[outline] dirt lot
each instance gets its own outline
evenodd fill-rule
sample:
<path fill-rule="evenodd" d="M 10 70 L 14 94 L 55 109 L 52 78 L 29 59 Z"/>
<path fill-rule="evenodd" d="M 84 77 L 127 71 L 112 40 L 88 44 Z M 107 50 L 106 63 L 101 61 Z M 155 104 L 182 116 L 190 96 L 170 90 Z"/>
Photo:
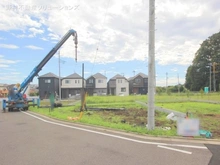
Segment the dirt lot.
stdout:
<path fill-rule="evenodd" d="M 134 126 L 141 126 L 146 127 L 147 121 L 147 111 L 144 109 L 125 109 L 127 110 L 111 111 L 100 111 L 98 112 L 101 117 L 102 115 L 102 118 L 110 122 L 121 123 L 127 123 Z M 174 121 L 167 120 L 166 118 L 166 114 L 155 111 L 155 126 L 158 127 L 166 127 L 164 126 L 176 127 L 176 125 Z M 118 119 L 115 119 L 116 118 Z"/>
<path fill-rule="evenodd" d="M 128 109 L 124 110 L 120 110 L 116 111 L 117 110 L 111 111 L 98 111 L 98 114 L 105 120 L 116 123 L 127 123 L 134 126 L 141 126 L 146 127 L 147 121 L 147 111 L 143 109 Z M 215 115 L 213 114 L 199 114 L 197 115 L 200 120 L 200 125 L 201 129 L 206 130 L 211 132 L 213 138 L 220 138 L 220 114 Z M 167 120 L 166 118 L 166 114 L 156 111 L 155 114 L 155 126 L 158 127 L 167 127 L 176 128 L 176 122 L 171 120 Z"/>
<path fill-rule="evenodd" d="M 219 138 L 220 140 L 220 114 L 198 114 L 198 118 L 199 117 L 202 129 L 210 131 L 212 134 L 213 138 Z"/>

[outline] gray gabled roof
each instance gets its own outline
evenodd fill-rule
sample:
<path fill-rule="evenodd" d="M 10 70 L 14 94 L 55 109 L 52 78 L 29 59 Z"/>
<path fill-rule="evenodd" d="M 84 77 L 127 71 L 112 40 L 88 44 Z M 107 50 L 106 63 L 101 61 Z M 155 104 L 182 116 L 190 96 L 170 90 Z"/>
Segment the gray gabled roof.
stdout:
<path fill-rule="evenodd" d="M 145 74 L 140 72 L 141 73 L 137 74 L 144 78 L 148 78 L 149 77 Z"/>
<path fill-rule="evenodd" d="M 125 77 L 119 74 L 116 75 L 109 80 L 123 79 L 126 79 L 127 80 Z"/>
<path fill-rule="evenodd" d="M 133 77 L 131 77 L 130 76 L 129 81 L 134 79 L 138 77 L 139 76 L 141 76 L 143 78 L 147 78 L 149 77 L 145 74 L 140 72 L 141 73 L 139 73 Z"/>
<path fill-rule="evenodd" d="M 63 79 L 82 79 L 82 78 L 79 74 L 75 73 L 72 74 L 66 77 L 62 78 Z"/>
<path fill-rule="evenodd" d="M 58 76 L 50 72 L 41 76 L 38 77 L 40 78 L 60 78 Z"/>
<path fill-rule="evenodd" d="M 88 79 L 92 77 L 94 77 L 96 79 L 101 78 L 106 79 L 108 78 L 100 73 L 97 73 L 87 78 Z"/>
<path fill-rule="evenodd" d="M 97 79 L 98 78 L 102 78 L 106 79 L 108 78 L 100 73 L 97 73 L 92 76 Z"/>
<path fill-rule="evenodd" d="M 129 79 L 128 77 L 128 81 L 130 81 L 134 79 L 134 77 L 130 77 Z"/>

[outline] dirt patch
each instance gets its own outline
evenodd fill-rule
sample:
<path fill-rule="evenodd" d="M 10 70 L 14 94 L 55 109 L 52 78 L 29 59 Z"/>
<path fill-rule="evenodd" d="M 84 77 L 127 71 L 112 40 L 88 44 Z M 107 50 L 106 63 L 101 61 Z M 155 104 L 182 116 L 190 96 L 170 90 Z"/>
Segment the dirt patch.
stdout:
<path fill-rule="evenodd" d="M 128 109 L 116 111 L 100 111 L 98 112 L 101 117 L 105 120 L 115 123 L 126 123 L 135 126 L 141 126 L 146 127 L 147 121 L 147 111 L 143 109 L 138 109 L 130 108 L 132 109 Z M 220 114 L 198 114 L 200 113 L 196 114 L 196 117 L 200 119 L 200 129 L 206 130 L 211 132 L 214 139 L 215 138 L 220 138 L 220 124 L 219 120 L 220 118 Z M 158 127 L 169 127 L 176 128 L 176 122 L 171 120 L 167 120 L 166 117 L 167 114 L 161 113 L 162 112 L 155 111 L 155 126 Z"/>
<path fill-rule="evenodd" d="M 127 110 L 115 111 L 106 111 L 100 112 L 100 115 L 104 118 L 109 120 L 110 121 L 118 122 L 123 123 L 127 123 L 133 125 L 142 126 L 146 125 L 147 121 L 146 120 L 147 116 L 147 112 L 146 110 L 136 109 L 125 109 Z M 114 119 L 117 118 L 117 120 Z"/>
<path fill-rule="evenodd" d="M 201 129 L 209 131 L 212 133 L 213 138 L 220 138 L 220 121 L 219 123 L 220 119 L 220 114 L 197 114 L 198 117 L 200 121 L 200 125 Z"/>
<path fill-rule="evenodd" d="M 204 114 L 204 116 L 215 116 L 215 114 Z"/>
<path fill-rule="evenodd" d="M 126 123 L 135 126 L 141 126 L 146 127 L 147 121 L 147 111 L 144 109 L 138 109 L 130 108 L 132 109 L 128 109 L 116 111 L 100 111 L 98 112 L 101 117 L 105 120 L 115 123 Z M 156 117 L 163 116 L 162 120 L 156 120 L 155 118 L 155 126 L 161 127 L 162 126 L 170 126 L 174 124 L 174 122 L 172 121 L 166 120 L 165 115 L 162 113 L 155 111 L 155 115 Z"/>

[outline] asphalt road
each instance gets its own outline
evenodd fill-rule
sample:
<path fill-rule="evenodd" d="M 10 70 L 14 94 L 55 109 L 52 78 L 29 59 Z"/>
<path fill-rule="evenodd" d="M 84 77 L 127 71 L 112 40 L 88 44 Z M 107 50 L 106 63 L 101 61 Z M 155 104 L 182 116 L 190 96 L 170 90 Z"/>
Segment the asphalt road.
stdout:
<path fill-rule="evenodd" d="M 79 165 L 145 165 L 207 165 L 209 164 L 213 154 L 205 145 L 198 143 L 174 141 L 175 140 L 154 140 L 138 136 L 131 136 L 130 134 L 122 133 L 87 127 L 83 127 L 73 124 L 65 123 L 34 116 L 28 112 L 11 112 L 9 113 L 0 113 L 0 165 L 8 165 L 12 164 L 19 165 L 64 165 L 68 164 Z"/>

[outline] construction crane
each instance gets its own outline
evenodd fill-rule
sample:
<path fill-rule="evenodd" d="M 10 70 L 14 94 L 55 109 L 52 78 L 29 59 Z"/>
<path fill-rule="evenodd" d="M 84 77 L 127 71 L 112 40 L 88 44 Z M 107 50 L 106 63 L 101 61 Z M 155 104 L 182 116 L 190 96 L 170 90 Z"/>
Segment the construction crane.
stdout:
<path fill-rule="evenodd" d="M 33 80 L 35 76 L 38 76 L 38 74 L 44 66 L 52 57 L 67 40 L 71 35 L 75 38 L 73 38 L 75 45 L 75 59 L 77 62 L 77 43 L 78 45 L 77 33 L 75 30 L 71 29 L 63 36 L 63 37 L 55 46 L 55 47 L 51 49 L 51 50 L 39 64 L 34 68 L 26 79 L 20 84 L 19 83 L 15 85 L 13 89 L 11 89 L 8 96 L 8 100 L 3 100 L 3 111 L 5 111 L 7 107 L 8 109 L 8 111 L 12 111 L 15 109 L 24 110 L 28 110 L 29 106 L 34 105 L 36 105 L 33 100 L 28 100 L 25 95 L 25 91 L 27 90 L 28 86 Z M 29 102 L 32 102 L 32 104 L 29 104 Z"/>

